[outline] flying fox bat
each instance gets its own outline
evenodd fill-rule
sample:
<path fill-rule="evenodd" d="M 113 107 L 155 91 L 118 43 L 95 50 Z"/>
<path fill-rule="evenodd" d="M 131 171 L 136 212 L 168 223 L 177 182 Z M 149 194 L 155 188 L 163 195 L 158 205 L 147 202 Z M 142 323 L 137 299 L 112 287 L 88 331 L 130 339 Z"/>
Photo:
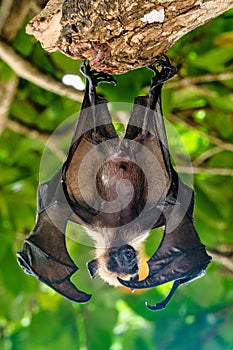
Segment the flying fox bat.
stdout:
<path fill-rule="evenodd" d="M 70 257 L 66 248 L 65 239 L 66 223 L 70 220 L 83 226 L 96 245 L 95 258 L 86 264 L 92 278 L 98 275 L 110 284 L 116 286 L 123 285 L 133 289 L 154 287 L 174 280 L 172 290 L 164 301 L 148 308 L 152 310 L 156 310 L 164 308 L 179 285 L 189 282 L 203 275 L 211 259 L 200 240 L 193 224 L 194 191 L 182 182 L 171 163 L 161 106 L 161 91 L 163 83 L 175 75 L 176 71 L 165 55 L 149 67 L 155 73 L 148 96 L 140 96 L 136 98 L 124 138 L 120 139 L 113 125 L 106 100 L 96 94 L 96 88 L 99 82 L 116 82 L 110 75 L 93 71 L 85 61 L 81 64 L 81 71 L 86 78 L 86 89 L 78 124 L 64 165 L 51 180 L 39 186 L 38 193 L 38 213 L 35 227 L 17 255 L 19 264 L 27 274 L 31 274 L 70 300 L 82 303 L 88 301 L 91 296 L 77 289 L 69 279 L 78 268 Z M 148 262 L 149 274 L 144 280 L 139 280 L 139 246 L 148 236 L 151 230 L 161 226 L 165 226 L 163 238 L 158 248 Z"/>

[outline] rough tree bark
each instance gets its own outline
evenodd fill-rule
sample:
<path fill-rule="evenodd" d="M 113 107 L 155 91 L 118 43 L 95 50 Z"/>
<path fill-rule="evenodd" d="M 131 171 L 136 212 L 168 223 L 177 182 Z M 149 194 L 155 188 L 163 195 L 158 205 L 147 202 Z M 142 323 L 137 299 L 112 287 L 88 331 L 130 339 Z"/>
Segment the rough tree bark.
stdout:
<path fill-rule="evenodd" d="M 148 1 L 140 0 L 50 0 L 44 10 L 27 25 L 27 33 L 32 34 L 40 41 L 45 50 L 52 51 L 59 50 L 74 59 L 90 59 L 91 66 L 97 70 L 116 74 L 144 66 L 152 63 L 157 55 L 165 52 L 180 38 L 192 30 L 233 7 L 233 0 L 187 0 L 183 1 L 171 0 L 152 0 Z"/>

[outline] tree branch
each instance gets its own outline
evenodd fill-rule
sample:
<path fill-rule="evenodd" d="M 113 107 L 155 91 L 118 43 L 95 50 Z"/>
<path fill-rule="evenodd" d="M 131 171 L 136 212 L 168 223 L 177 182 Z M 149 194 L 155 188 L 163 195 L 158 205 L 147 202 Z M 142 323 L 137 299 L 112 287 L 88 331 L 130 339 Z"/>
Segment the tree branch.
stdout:
<path fill-rule="evenodd" d="M 233 247 L 231 247 L 231 251 L 225 251 L 212 249 L 208 249 L 209 254 L 213 257 L 214 261 L 218 262 L 219 263 L 225 267 L 232 272 L 233 272 Z"/>
<path fill-rule="evenodd" d="M 96 0 L 90 6 L 90 0 L 50 0 L 44 10 L 27 25 L 27 33 L 35 36 L 46 50 L 50 51 L 59 50 L 74 59 L 88 59 L 92 67 L 100 71 L 117 74 L 148 65 L 153 63 L 157 55 L 166 52 L 176 41 L 189 32 L 233 7 L 233 0 L 198 0 L 188 0 L 184 1 L 170 0 L 153 0 L 149 1 L 135 0 Z"/>
<path fill-rule="evenodd" d="M 7 63 L 18 76 L 31 82 L 53 93 L 70 98 L 77 101 L 82 101 L 83 97 L 83 93 L 78 91 L 71 87 L 69 87 L 52 77 L 42 73 L 35 68 L 31 63 L 18 54 L 7 44 L 0 40 L 0 58 Z"/>
<path fill-rule="evenodd" d="M 223 150 L 233 151 L 233 144 L 230 143 L 222 140 L 214 136 L 208 134 L 202 131 L 195 126 L 192 125 L 185 120 L 182 119 L 173 114 L 170 114 L 169 116 L 169 120 L 173 122 L 184 126 L 191 130 L 195 131 L 197 133 L 204 138 L 205 138 L 210 141 L 209 142 L 214 144 L 216 145 Z"/>
<path fill-rule="evenodd" d="M 18 78 L 15 76 L 8 81 L 6 82 L 0 82 L 0 107 L 1 105 L 0 112 L 0 136 L 3 131 L 6 125 L 8 117 L 8 112 L 11 104 L 14 98 L 18 82 Z"/>
<path fill-rule="evenodd" d="M 195 166 L 191 167 L 179 166 L 174 167 L 176 168 L 177 172 L 181 173 L 192 174 L 199 174 L 203 173 L 213 175 L 214 175 L 233 176 L 233 169 L 229 168 L 217 168 L 199 167 Z"/>
<path fill-rule="evenodd" d="M 1 4 L 1 8 L 0 23 L 0 30 L 1 36 L 10 41 L 15 37 L 23 22 L 29 10 L 31 4 L 31 0 L 2 0 Z"/>
<path fill-rule="evenodd" d="M 47 134 L 36 130 L 33 130 L 21 124 L 20 123 L 9 119 L 6 124 L 5 127 L 6 127 L 17 133 L 19 133 L 31 138 L 39 140 L 42 144 L 46 144 L 49 149 L 60 159 L 64 161 L 66 154 L 60 149 L 58 145 L 55 141 L 54 138 L 50 140 L 50 135 Z"/>
<path fill-rule="evenodd" d="M 211 147 L 213 148 L 209 149 L 201 154 L 200 156 L 195 159 L 194 159 L 192 163 L 194 167 L 197 167 L 201 165 L 206 160 L 210 158 L 214 155 L 223 151 L 225 148 L 218 146 L 214 147 Z"/>
<path fill-rule="evenodd" d="M 10 13 L 12 6 L 14 0 L 2 0 L 0 10 L 1 8 L 0 15 L 0 32 L 2 35 L 2 30 Z"/>
<path fill-rule="evenodd" d="M 212 74 L 208 74 L 191 77 L 181 78 L 176 77 L 170 81 L 167 82 L 166 86 L 170 88 L 179 87 L 179 88 L 184 87 L 189 87 L 192 85 L 196 85 L 209 82 L 224 81 L 233 79 L 233 72 L 223 72 L 225 73 Z"/>

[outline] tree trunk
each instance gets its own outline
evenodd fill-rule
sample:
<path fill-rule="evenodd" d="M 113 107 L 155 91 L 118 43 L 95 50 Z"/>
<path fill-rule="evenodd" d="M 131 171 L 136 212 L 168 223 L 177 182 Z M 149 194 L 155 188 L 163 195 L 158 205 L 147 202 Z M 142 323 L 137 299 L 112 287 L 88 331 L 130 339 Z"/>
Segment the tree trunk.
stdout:
<path fill-rule="evenodd" d="M 153 63 L 157 55 L 164 53 L 180 38 L 197 27 L 216 17 L 227 10 L 233 7 L 233 0 L 188 0 L 184 1 L 170 0 L 152 0 L 148 1 L 142 0 L 50 0 L 44 10 L 27 25 L 27 33 L 32 34 L 40 41 L 45 50 L 52 51 L 59 50 L 74 59 L 88 59 L 92 67 L 99 71 L 118 74 Z"/>

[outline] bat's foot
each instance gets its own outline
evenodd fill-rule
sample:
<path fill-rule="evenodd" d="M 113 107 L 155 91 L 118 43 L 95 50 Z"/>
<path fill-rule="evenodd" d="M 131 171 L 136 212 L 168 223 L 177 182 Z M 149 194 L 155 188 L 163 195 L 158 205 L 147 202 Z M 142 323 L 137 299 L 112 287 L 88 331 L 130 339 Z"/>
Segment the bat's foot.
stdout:
<path fill-rule="evenodd" d="M 151 87 L 151 91 L 153 94 L 153 91 L 156 87 L 164 85 L 163 84 L 163 83 L 170 79 L 175 75 L 177 74 L 177 71 L 175 67 L 173 66 L 172 65 L 168 57 L 164 55 L 162 56 L 156 60 L 154 64 L 147 67 L 150 69 L 155 73 L 155 77 L 153 78 Z M 161 70 L 157 70 L 159 69 L 156 67 L 161 67 Z"/>
<path fill-rule="evenodd" d="M 91 68 L 88 62 L 88 61 L 83 60 L 81 64 L 80 70 L 83 75 L 88 81 L 92 87 L 97 87 L 98 84 L 102 82 L 106 82 L 116 84 L 116 80 L 110 75 L 106 73 L 102 72 L 98 72 L 95 70 L 91 69 Z"/>

